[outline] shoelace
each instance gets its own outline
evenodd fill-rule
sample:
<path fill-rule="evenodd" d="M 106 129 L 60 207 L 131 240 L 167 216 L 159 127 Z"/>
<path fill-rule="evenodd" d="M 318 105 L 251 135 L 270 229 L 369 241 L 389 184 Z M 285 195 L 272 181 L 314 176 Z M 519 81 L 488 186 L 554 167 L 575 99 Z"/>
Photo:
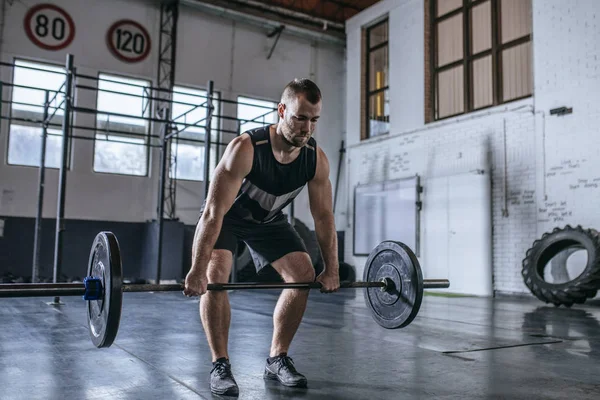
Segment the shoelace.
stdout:
<path fill-rule="evenodd" d="M 285 366 L 286 367 L 292 372 L 296 372 L 293 364 L 293 360 L 291 357 L 287 356 L 282 356 L 284 357 L 280 357 L 277 361 L 278 365 L 278 370 L 279 370 Z"/>
<path fill-rule="evenodd" d="M 224 363 L 217 363 L 214 369 L 216 371 L 220 378 L 229 377 L 230 375 L 230 366 Z"/>

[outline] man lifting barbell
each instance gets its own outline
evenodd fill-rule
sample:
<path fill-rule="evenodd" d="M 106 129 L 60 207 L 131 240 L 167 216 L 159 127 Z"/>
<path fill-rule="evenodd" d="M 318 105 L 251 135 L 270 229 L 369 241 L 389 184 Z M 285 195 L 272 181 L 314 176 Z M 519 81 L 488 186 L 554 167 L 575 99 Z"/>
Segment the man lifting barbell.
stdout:
<path fill-rule="evenodd" d="M 284 88 L 278 108 L 279 122 L 275 124 L 251 130 L 234 139 L 228 146 L 216 169 L 200 214 L 193 242 L 191 269 L 186 277 L 184 292 L 187 296 L 201 295 L 200 314 L 212 355 L 213 367 L 210 381 L 211 391 L 220 394 L 237 395 L 239 391 L 231 370 L 227 348 L 230 319 L 230 308 L 227 291 L 207 291 L 208 283 L 224 283 L 228 281 L 238 240 L 244 241 L 251 251 L 257 271 L 269 264 L 279 273 L 285 282 L 320 281 L 323 292 L 336 292 L 339 287 L 339 270 L 337 254 L 337 239 L 332 206 L 332 195 L 328 159 L 313 137 L 322 106 L 321 92 L 315 83 L 307 79 L 295 79 Z M 273 314 L 274 327 L 270 353 L 264 372 L 265 379 L 274 379 L 287 386 L 306 387 L 306 377 L 297 371 L 287 353 L 304 314 L 309 291 L 301 289 L 288 289 L 281 293 Z M 325 264 L 325 270 L 315 279 L 315 270 L 302 240 L 281 212 L 300 192 L 306 185 L 316 233 Z"/>
<path fill-rule="evenodd" d="M 44 283 L 0 284 L 0 297 L 82 296 L 86 302 L 88 331 L 93 344 L 100 349 L 110 347 L 117 336 L 120 324 L 123 292 L 183 291 L 188 296 L 201 295 L 200 312 L 212 353 L 214 366 L 211 372 L 211 387 L 213 391 L 231 394 L 239 393 L 228 359 L 227 345 L 230 311 L 226 290 L 284 289 L 274 312 L 274 330 L 270 353 L 265 370 L 265 377 L 293 386 L 306 386 L 306 378 L 296 371 L 287 352 L 302 318 L 310 288 L 332 293 L 339 288 L 355 289 L 364 288 L 364 298 L 375 322 L 386 329 L 404 328 L 414 320 L 420 309 L 424 289 L 449 288 L 450 282 L 446 279 L 424 279 L 419 262 L 414 252 L 402 242 L 386 239 L 371 251 L 365 263 L 362 282 L 339 282 L 336 237 L 331 208 L 331 191 L 327 159 L 311 137 L 320 108 L 320 93 L 311 81 L 293 81 L 286 90 L 279 106 L 280 124 L 251 131 L 233 141 L 218 168 L 198 223 L 192 251 L 193 264 L 184 284 L 124 284 L 120 247 L 116 236 L 110 231 L 98 232 L 90 249 L 86 276 L 82 283 Z M 314 270 L 301 240 L 280 212 L 307 183 L 309 192 L 311 210 L 315 220 L 315 227 L 326 265 L 323 273 L 315 279 Z M 258 269 L 270 263 L 284 277 L 285 283 L 218 283 L 228 281 L 235 244 L 239 237 L 248 244 Z"/>

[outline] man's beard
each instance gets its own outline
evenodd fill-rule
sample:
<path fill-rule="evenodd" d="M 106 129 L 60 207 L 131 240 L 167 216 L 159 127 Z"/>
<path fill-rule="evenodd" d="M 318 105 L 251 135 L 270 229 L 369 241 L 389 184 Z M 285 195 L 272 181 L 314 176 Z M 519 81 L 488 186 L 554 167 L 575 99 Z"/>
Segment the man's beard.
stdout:
<path fill-rule="evenodd" d="M 287 135 L 292 135 L 293 130 L 288 123 L 284 121 L 284 125 L 282 127 L 282 138 L 285 143 L 290 146 L 297 147 L 302 147 L 305 145 L 303 144 L 295 143 L 292 138 L 288 138 Z"/>

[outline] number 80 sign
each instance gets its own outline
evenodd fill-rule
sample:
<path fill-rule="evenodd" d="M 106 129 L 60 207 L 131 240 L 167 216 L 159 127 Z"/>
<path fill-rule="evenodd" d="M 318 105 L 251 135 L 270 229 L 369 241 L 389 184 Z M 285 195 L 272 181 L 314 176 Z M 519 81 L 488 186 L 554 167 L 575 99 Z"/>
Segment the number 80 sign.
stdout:
<path fill-rule="evenodd" d="M 107 33 L 106 39 L 108 47 L 113 55 L 119 59 L 126 62 L 133 63 L 144 60 L 149 54 L 151 47 L 151 41 L 150 36 L 146 29 L 140 24 L 131 20 L 119 20 L 110 27 Z"/>
<path fill-rule="evenodd" d="M 24 19 L 24 25 L 25 31 L 28 37 L 33 43 L 41 48 L 54 51 L 62 49 L 66 47 L 73 41 L 75 34 L 75 25 L 73 20 L 67 12 L 58 6 L 51 4 L 39 4 L 29 9 Z"/>

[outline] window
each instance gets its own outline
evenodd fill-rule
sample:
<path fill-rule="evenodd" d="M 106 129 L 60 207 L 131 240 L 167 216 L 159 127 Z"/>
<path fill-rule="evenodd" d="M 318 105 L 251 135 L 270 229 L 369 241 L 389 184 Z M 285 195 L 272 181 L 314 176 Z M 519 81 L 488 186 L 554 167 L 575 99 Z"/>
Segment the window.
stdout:
<path fill-rule="evenodd" d="M 110 173 L 143 176 L 147 175 L 148 165 L 148 151 L 147 144 L 150 123 L 147 119 L 150 115 L 150 106 L 148 97 L 149 81 L 126 78 L 104 74 L 100 74 L 98 84 L 96 127 L 93 168 L 95 172 Z"/>
<path fill-rule="evenodd" d="M 15 60 L 13 72 L 13 79 L 12 98 L 10 110 L 11 116 L 8 145 L 8 164 L 30 166 L 39 166 L 41 161 L 42 125 L 44 109 L 45 91 L 49 91 L 49 100 L 52 100 L 48 110 L 48 115 L 52 117 L 47 132 L 45 159 L 45 166 L 51 168 L 60 168 L 62 153 L 62 131 L 61 127 L 64 114 L 61 103 L 65 96 L 61 93 L 56 94 L 59 89 L 64 92 L 65 73 L 62 67 L 20 60 Z"/>
<path fill-rule="evenodd" d="M 431 0 L 431 30 L 430 39 L 432 43 L 430 47 L 432 92 L 428 96 L 433 103 L 429 108 L 431 111 L 428 120 L 445 118 L 531 96 L 533 91 L 531 35 L 532 31 L 531 0 Z"/>
<path fill-rule="evenodd" d="M 389 133 L 389 69 L 388 20 L 386 19 L 366 28 L 366 62 L 365 66 L 366 86 L 366 114 L 367 120 L 366 131 L 362 138 L 367 138 L 381 135 Z"/>
<path fill-rule="evenodd" d="M 256 99 L 242 96 L 238 96 L 237 113 L 237 117 L 239 121 L 239 132 L 240 134 L 246 131 L 269 124 L 277 123 L 278 119 L 277 108 L 278 103 L 274 102 Z"/>
<path fill-rule="evenodd" d="M 171 153 L 176 161 L 174 168 L 170 170 L 170 177 L 175 179 L 200 181 L 204 180 L 204 172 L 205 130 L 207 114 L 207 91 L 179 86 L 175 86 L 173 90 L 173 108 L 172 117 L 176 124 L 179 134 L 171 140 Z M 211 119 L 211 131 L 210 168 L 212 172 L 217 162 L 217 145 L 213 144 L 219 137 L 219 114 L 220 110 L 219 93 L 213 91 L 213 115 Z"/>

